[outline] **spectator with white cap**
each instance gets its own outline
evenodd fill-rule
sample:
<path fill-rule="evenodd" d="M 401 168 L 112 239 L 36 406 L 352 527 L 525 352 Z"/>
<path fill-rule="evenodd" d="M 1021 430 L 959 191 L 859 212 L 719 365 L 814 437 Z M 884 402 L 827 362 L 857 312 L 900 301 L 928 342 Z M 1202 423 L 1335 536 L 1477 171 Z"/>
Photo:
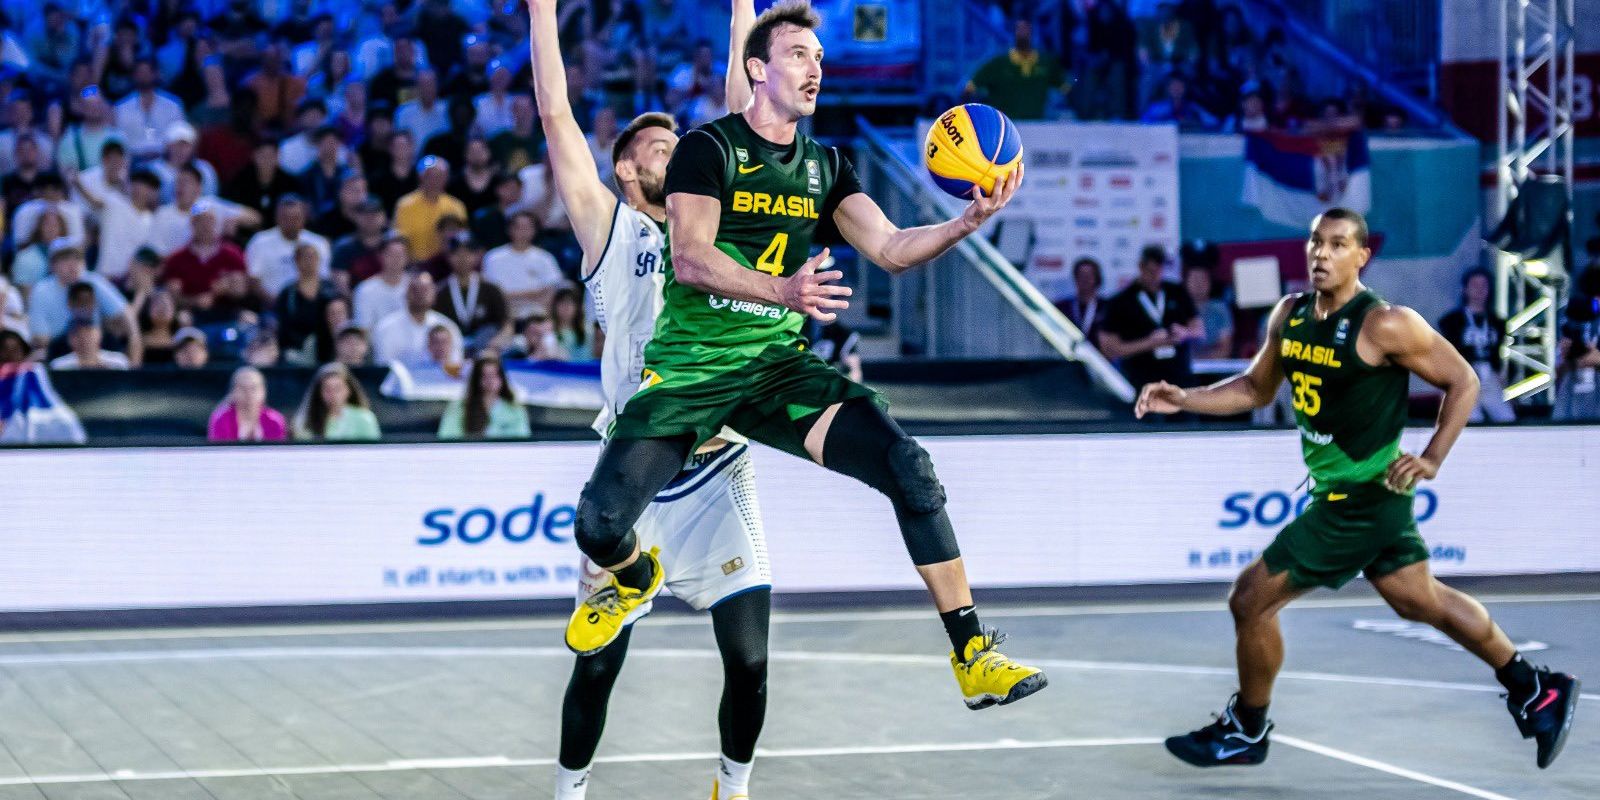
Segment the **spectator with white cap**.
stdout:
<path fill-rule="evenodd" d="M 209 363 L 209 343 L 204 332 L 194 327 L 186 327 L 179 330 L 174 336 L 173 364 L 179 369 L 202 369 Z"/>
<path fill-rule="evenodd" d="M 209 197 L 217 195 L 220 186 L 217 172 L 211 164 L 195 155 L 198 138 L 197 130 L 187 122 L 180 121 L 168 127 L 165 133 L 165 144 L 162 158 L 151 163 L 149 167 L 162 181 L 162 201 L 171 202 L 176 195 L 176 185 L 178 174 L 186 166 L 194 166 L 201 180 L 201 195 Z"/>
<path fill-rule="evenodd" d="M 180 101 L 158 88 L 158 70 L 153 60 L 140 58 L 134 65 L 132 76 L 135 90 L 115 106 L 115 123 L 135 159 L 155 158 L 160 155 L 166 143 L 167 133 L 172 126 L 185 120 L 184 110 Z"/>
<path fill-rule="evenodd" d="M 247 273 L 245 256 L 236 245 L 222 238 L 222 226 L 216 200 L 202 199 L 194 202 L 189 211 L 190 240 L 166 259 L 160 281 L 177 295 L 180 306 L 206 308 L 212 305 L 214 285 L 222 275 L 229 272 Z"/>
<path fill-rule="evenodd" d="M 277 203 L 276 227 L 259 232 L 246 244 L 245 255 L 249 274 L 258 284 L 257 294 L 269 303 L 296 280 L 295 247 L 302 242 L 309 243 L 319 251 L 321 276 L 328 277 L 331 258 L 331 247 L 325 238 L 306 229 L 308 210 L 306 202 L 298 195 L 290 193 L 281 197 Z"/>

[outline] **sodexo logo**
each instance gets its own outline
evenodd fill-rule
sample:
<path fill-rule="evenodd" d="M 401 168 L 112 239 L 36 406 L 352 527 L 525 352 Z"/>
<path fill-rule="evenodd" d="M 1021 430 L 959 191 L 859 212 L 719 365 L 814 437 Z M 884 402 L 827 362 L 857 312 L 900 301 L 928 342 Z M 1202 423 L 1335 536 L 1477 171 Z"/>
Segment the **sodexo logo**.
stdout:
<path fill-rule="evenodd" d="M 544 492 L 534 493 L 530 504 L 515 506 L 500 512 L 481 506 L 462 509 L 451 507 L 436 508 L 423 513 L 421 523 L 428 532 L 417 538 L 417 543 L 426 546 L 441 546 L 453 540 L 469 545 L 479 545 L 497 537 L 511 543 L 525 543 L 540 537 L 552 543 L 563 544 L 572 542 L 571 530 L 575 517 L 575 506 L 568 504 L 550 504 L 547 510 Z"/>
<path fill-rule="evenodd" d="M 1238 492 L 1227 495 L 1222 502 L 1222 517 L 1218 521 L 1218 527 L 1224 529 L 1238 529 L 1252 524 L 1263 527 L 1273 528 L 1285 524 L 1303 513 L 1311 501 L 1310 493 L 1293 496 L 1283 491 L 1269 491 L 1264 493 Z M 1439 498 L 1431 488 L 1421 488 L 1416 492 L 1414 510 L 1417 523 L 1427 522 L 1438 510 Z"/>

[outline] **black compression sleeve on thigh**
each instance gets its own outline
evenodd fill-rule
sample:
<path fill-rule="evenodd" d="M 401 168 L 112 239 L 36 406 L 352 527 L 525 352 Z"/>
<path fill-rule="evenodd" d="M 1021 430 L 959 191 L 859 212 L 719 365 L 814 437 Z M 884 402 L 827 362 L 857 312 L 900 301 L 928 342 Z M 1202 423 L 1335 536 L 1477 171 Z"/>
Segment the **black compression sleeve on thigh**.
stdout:
<path fill-rule="evenodd" d="M 591 478 L 582 491 L 576 512 L 574 537 L 580 549 L 597 565 L 609 568 L 624 561 L 631 555 L 636 543 L 632 528 L 659 490 L 681 471 L 692 445 L 691 436 L 668 439 L 622 439 L 609 442 L 600 455 Z"/>
<path fill-rule="evenodd" d="M 562 767 L 571 770 L 579 770 L 590 766 L 603 731 L 610 696 L 626 655 L 632 629 L 631 625 L 623 629 L 615 641 L 595 655 L 577 657 L 563 700 L 559 762 Z"/>
<path fill-rule="evenodd" d="M 757 739 L 762 728 L 766 706 L 766 687 L 770 609 L 770 589 L 762 588 L 748 591 L 719 602 L 711 611 L 715 636 L 723 663 L 725 683 L 718 715 L 722 754 L 736 762 L 749 763 L 753 757 Z"/>
<path fill-rule="evenodd" d="M 944 494 L 925 451 L 910 437 L 876 404 L 864 397 L 845 402 L 833 418 L 824 441 L 824 466 L 832 471 L 852 477 L 883 493 L 891 500 L 905 544 L 914 564 L 921 566 L 949 561 L 960 557 L 953 529 L 944 508 Z M 808 417 L 796 424 L 814 426 L 817 417 Z"/>

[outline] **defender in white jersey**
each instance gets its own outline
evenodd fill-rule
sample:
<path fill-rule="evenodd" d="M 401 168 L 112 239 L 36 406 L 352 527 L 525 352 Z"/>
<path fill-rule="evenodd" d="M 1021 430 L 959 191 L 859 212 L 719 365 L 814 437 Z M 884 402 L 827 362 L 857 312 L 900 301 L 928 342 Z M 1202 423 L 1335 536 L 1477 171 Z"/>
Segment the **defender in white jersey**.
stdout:
<path fill-rule="evenodd" d="M 668 114 L 641 114 L 621 132 L 613 148 L 614 179 L 620 198 L 601 182 L 592 152 L 571 111 L 557 37 L 556 0 L 529 0 L 534 85 L 556 186 L 585 255 L 583 279 L 593 299 L 596 319 L 605 334 L 600 374 L 606 403 L 594 426 L 603 437 L 643 378 L 643 350 L 652 337 L 662 304 L 666 166 L 676 144 L 675 122 Z M 669 591 L 698 610 L 709 610 L 724 665 L 724 689 L 718 719 L 722 746 L 711 794 L 713 800 L 746 800 L 754 749 L 764 718 L 768 618 L 770 614 L 770 572 L 755 495 L 753 470 L 744 441 L 729 430 L 690 457 L 682 473 L 656 496 L 635 527 L 639 542 L 660 564 L 657 574 Z M 633 622 L 650 611 L 647 603 L 629 616 L 619 637 L 604 648 L 579 653 L 564 699 L 555 795 L 558 800 L 585 798 L 591 762 L 602 732 L 610 694 L 627 652 Z M 752 0 L 734 0 L 727 93 L 728 105 L 743 108 L 751 94 L 737 56 L 755 17 Z M 579 606 L 603 607 L 616 601 L 620 590 L 612 574 L 583 559 Z"/>

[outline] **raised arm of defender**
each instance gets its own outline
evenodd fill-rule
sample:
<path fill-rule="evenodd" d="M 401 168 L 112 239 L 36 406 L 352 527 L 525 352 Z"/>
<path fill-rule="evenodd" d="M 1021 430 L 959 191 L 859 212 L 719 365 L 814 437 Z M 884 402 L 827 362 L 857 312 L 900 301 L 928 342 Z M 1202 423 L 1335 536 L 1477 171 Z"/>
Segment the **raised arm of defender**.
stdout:
<path fill-rule="evenodd" d="M 900 229 L 885 216 L 880 207 L 865 193 L 856 193 L 842 200 L 832 217 L 843 238 L 870 260 L 892 273 L 901 273 L 941 255 L 967 236 L 975 232 L 991 217 L 1008 204 L 1022 183 L 1024 170 L 1020 166 L 999 183 L 991 196 L 985 196 L 977 189 L 973 190 L 974 197 L 960 217 L 939 224 Z"/>
<path fill-rule="evenodd" d="M 576 237 L 585 254 L 602 252 L 611 227 L 616 195 L 601 182 L 595 160 L 570 104 L 564 66 L 560 52 L 555 0 L 527 0 L 530 16 L 530 49 L 535 97 L 550 156 L 557 192 L 566 208 Z"/>
<path fill-rule="evenodd" d="M 1281 328 L 1295 301 L 1292 296 L 1281 299 L 1273 311 L 1268 324 L 1266 341 L 1245 371 L 1206 387 L 1186 390 L 1163 381 L 1144 386 L 1135 405 L 1135 416 L 1141 418 L 1148 413 L 1168 414 L 1183 411 L 1222 416 L 1238 414 L 1270 404 L 1283 380 L 1280 358 Z"/>
<path fill-rule="evenodd" d="M 748 75 L 745 70 L 743 54 L 745 43 L 757 17 L 754 6 L 754 0 L 732 0 L 729 47 L 725 77 L 725 105 L 730 113 L 738 113 L 747 109 L 753 98 L 753 92 Z"/>

